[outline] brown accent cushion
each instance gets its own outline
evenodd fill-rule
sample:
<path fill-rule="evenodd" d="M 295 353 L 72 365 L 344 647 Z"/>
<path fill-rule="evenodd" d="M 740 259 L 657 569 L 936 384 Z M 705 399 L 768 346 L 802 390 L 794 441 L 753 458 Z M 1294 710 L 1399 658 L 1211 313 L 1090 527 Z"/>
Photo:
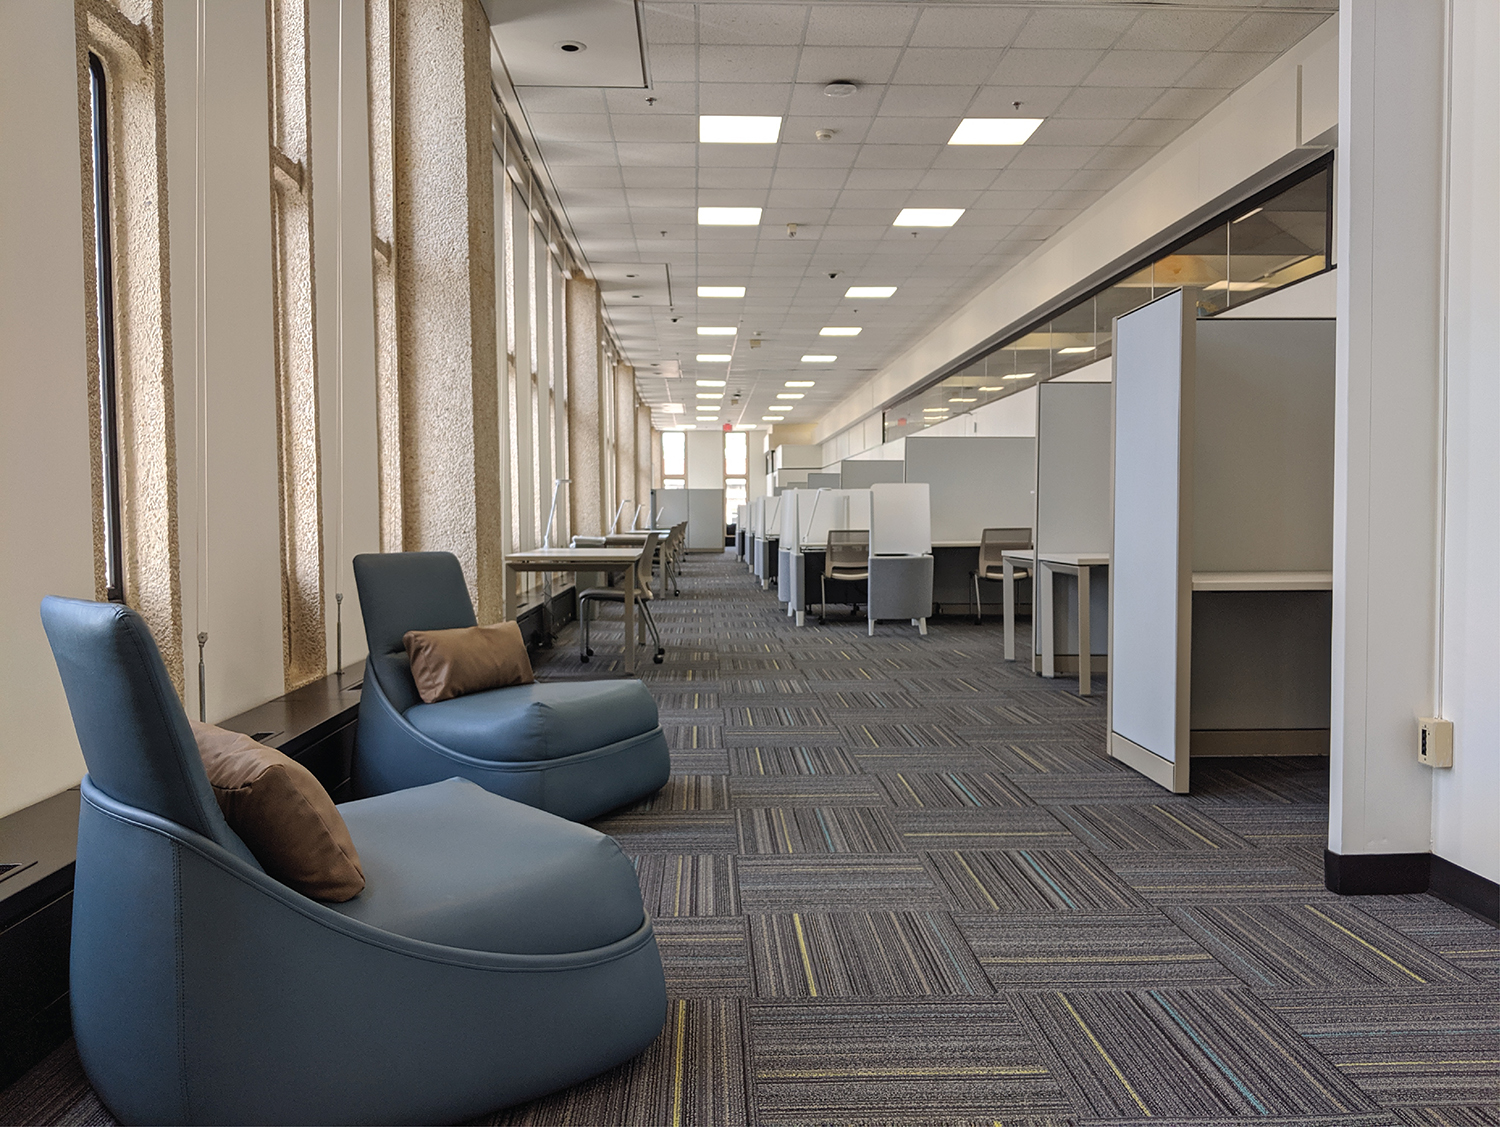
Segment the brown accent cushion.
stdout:
<path fill-rule="evenodd" d="M 341 903 L 359 894 L 365 885 L 360 859 L 346 825 L 325 789 L 307 769 L 277 750 L 258 743 L 246 735 L 189 720 L 209 780 L 224 817 L 269 875 L 308 897 Z"/>
<path fill-rule="evenodd" d="M 402 639 L 411 664 L 411 672 L 423 702 L 432 703 L 468 694 L 512 685 L 533 683 L 535 679 L 519 626 L 513 620 L 484 626 L 424 631 L 408 631 Z"/>

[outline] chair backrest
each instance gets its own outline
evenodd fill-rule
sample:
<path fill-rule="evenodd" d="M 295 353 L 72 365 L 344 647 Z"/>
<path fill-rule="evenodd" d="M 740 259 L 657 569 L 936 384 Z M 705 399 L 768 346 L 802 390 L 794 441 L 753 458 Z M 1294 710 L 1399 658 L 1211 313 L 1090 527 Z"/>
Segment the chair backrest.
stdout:
<path fill-rule="evenodd" d="M 869 549 L 869 530 L 842 529 L 829 531 L 826 549 L 824 576 L 833 577 L 835 569 L 848 570 L 863 570 L 868 567 Z"/>
<path fill-rule="evenodd" d="M 997 568 L 1002 565 L 1002 552 L 1028 549 L 1032 547 L 1032 529 L 1025 527 L 1009 527 L 1005 528 L 987 528 L 982 531 L 979 550 L 978 571 L 983 572 L 993 567 Z"/>
<path fill-rule="evenodd" d="M 58 668 L 91 782 L 117 801 L 165 819 L 212 840 L 258 868 L 249 850 L 225 822 L 206 776 L 189 722 L 148 627 L 136 612 L 123 605 L 48 596 L 41 604 L 41 617 Z"/>
<path fill-rule="evenodd" d="M 659 533 L 653 531 L 646 536 L 637 570 L 637 597 L 653 598 L 652 584 Z"/>
<path fill-rule="evenodd" d="M 420 701 L 402 639 L 407 631 L 470 627 L 478 624 L 461 567 L 454 554 L 446 552 L 405 552 L 355 555 L 353 566 L 369 652 L 367 670 L 374 670 L 379 687 L 401 713 Z"/>

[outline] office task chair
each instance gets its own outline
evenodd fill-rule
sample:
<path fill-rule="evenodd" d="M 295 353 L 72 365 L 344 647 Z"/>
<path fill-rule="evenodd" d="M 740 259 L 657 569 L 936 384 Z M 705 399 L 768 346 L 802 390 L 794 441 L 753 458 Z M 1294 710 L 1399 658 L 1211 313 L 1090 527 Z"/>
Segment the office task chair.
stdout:
<path fill-rule="evenodd" d="M 365 891 L 343 904 L 314 901 L 269 877 L 220 812 L 185 714 L 150 632 L 136 612 L 118 604 L 47 598 L 41 612 L 86 762 L 73 896 L 70 999 L 73 1031 L 86 1075 L 108 1110 L 124 1124 L 461 1122 L 581 1081 L 636 1055 L 658 1035 L 667 1012 L 662 965 L 634 870 L 612 838 L 500 797 L 458 778 L 340 806 L 366 875 Z"/>
<path fill-rule="evenodd" d="M 973 586 L 973 606 L 976 626 L 982 622 L 982 603 L 980 597 L 980 580 L 999 581 L 1003 579 L 1003 552 L 1030 549 L 1033 543 L 1032 529 L 1023 527 L 989 528 L 982 531 L 976 570 L 970 572 Z M 1016 579 L 1028 578 L 1030 572 L 1022 567 L 1013 571 Z"/>
<path fill-rule="evenodd" d="M 636 612 L 642 615 L 655 644 L 653 663 L 663 663 L 665 651 L 661 643 L 660 635 L 649 605 L 653 595 L 651 584 L 658 554 L 666 555 L 658 552 L 658 533 L 652 532 L 647 536 L 642 552 L 641 561 L 636 570 L 635 604 Z M 589 628 L 592 617 L 592 609 L 595 604 L 605 602 L 624 604 L 626 591 L 625 587 L 595 587 L 583 591 L 578 597 L 578 611 L 580 622 L 580 661 L 586 664 L 595 653 L 589 644 Z M 635 639 L 627 636 L 623 641 L 626 647 L 634 645 Z M 664 581 L 666 565 L 663 561 Z"/>
<path fill-rule="evenodd" d="M 475 781 L 487 790 L 580 822 L 655 792 L 668 780 L 669 754 L 653 697 L 638 680 L 542 682 L 504 687 L 431 703 L 421 702 L 402 640 L 405 632 L 473 626 L 477 621 L 460 566 L 452 553 L 407 553 L 356 555 L 353 566 L 369 646 L 353 766 L 353 783 L 360 796 L 386 793 L 458 776 Z"/>
<path fill-rule="evenodd" d="M 672 527 L 667 538 L 664 559 L 663 585 L 664 591 L 669 578 L 674 597 L 680 597 L 681 593 L 679 582 L 681 561 L 684 552 L 686 520 Z"/>
<path fill-rule="evenodd" d="M 821 597 L 819 619 L 820 624 L 826 624 L 827 583 L 830 579 L 850 582 L 869 581 L 869 530 L 830 530 L 826 547 L 825 564 L 821 578 Z"/>

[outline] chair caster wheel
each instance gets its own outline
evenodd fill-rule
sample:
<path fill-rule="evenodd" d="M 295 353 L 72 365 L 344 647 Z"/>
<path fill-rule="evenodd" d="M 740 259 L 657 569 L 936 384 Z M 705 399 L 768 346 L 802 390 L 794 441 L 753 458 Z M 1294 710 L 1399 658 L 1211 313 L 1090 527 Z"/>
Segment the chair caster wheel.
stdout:
<path fill-rule="evenodd" d="M 590 648 L 586 650 L 586 658 L 594 655 L 595 651 Z"/>
<path fill-rule="evenodd" d="M 588 663 L 590 659 L 589 655 L 580 655 L 580 663 Z"/>
<path fill-rule="evenodd" d="M 663 664 L 664 660 L 663 655 L 659 654 L 653 656 L 653 662 L 656 664 Z"/>

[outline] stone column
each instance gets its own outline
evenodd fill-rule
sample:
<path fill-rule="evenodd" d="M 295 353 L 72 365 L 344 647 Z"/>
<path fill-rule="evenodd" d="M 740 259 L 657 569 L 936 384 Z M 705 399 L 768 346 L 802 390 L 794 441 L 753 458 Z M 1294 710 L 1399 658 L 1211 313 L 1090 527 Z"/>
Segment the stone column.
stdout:
<path fill-rule="evenodd" d="M 482 622 L 497 621 L 503 613 L 497 347 L 495 324 L 494 224 L 488 21 L 479 0 L 397 0 L 390 9 L 392 160 L 397 370 L 401 456 L 401 543 L 404 550 L 449 550 L 459 556 Z"/>
<path fill-rule="evenodd" d="M 622 516 L 622 528 L 628 528 L 640 499 L 636 495 L 635 451 L 636 441 L 635 411 L 636 401 L 633 366 L 621 362 L 615 366 L 615 408 L 614 415 L 616 460 L 615 473 L 615 507 L 626 501 L 630 502 Z M 608 518 L 613 518 L 615 510 L 611 510 Z"/>
<path fill-rule="evenodd" d="M 568 279 L 565 286 L 566 356 L 568 391 L 568 456 L 570 487 L 571 532 L 576 535 L 603 535 L 604 529 L 605 467 L 603 463 L 602 388 L 603 355 L 597 283 L 581 276 Z"/>
<path fill-rule="evenodd" d="M 637 503 L 647 505 L 649 514 L 652 482 L 651 471 L 652 460 L 651 449 L 651 432 L 650 412 L 646 405 L 638 401 L 636 405 L 636 431 L 635 454 Z"/>

